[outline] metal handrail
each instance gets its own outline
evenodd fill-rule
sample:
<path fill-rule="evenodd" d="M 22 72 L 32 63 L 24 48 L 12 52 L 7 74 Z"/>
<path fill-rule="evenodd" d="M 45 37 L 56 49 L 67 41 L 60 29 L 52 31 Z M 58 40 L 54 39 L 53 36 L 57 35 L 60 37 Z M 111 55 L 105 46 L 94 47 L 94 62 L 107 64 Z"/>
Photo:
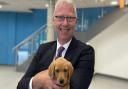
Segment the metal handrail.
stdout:
<path fill-rule="evenodd" d="M 22 71 L 26 70 L 27 66 L 25 66 L 25 64 L 27 61 L 31 61 L 32 58 L 36 51 L 37 51 L 38 47 L 43 41 L 44 44 L 46 40 L 45 36 L 46 37 L 45 35 L 47 35 L 47 29 L 46 31 L 47 25 L 46 24 L 42 26 L 36 31 L 28 37 L 13 48 L 14 55 L 15 57 L 15 61 L 16 69 L 17 71 L 21 71 L 24 70 Z M 43 36 L 44 36 L 44 38 L 40 38 Z"/>
<path fill-rule="evenodd" d="M 13 50 L 14 51 L 19 48 L 26 43 L 31 40 L 39 34 L 42 30 L 43 29 L 43 31 L 47 31 L 45 30 L 44 29 L 45 29 L 47 25 L 46 24 L 41 27 L 36 31 L 27 38 L 14 47 Z"/>

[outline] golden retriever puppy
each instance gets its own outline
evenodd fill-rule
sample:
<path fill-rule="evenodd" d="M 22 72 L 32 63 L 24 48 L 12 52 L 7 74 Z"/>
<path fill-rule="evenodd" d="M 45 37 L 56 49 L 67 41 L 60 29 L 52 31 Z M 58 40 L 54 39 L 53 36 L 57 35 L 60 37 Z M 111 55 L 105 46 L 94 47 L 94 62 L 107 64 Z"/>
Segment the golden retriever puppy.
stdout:
<path fill-rule="evenodd" d="M 70 79 L 73 73 L 73 69 L 74 71 L 72 64 L 67 60 L 63 57 L 60 57 L 58 58 L 51 63 L 48 69 L 49 76 L 53 79 L 57 80 L 56 81 L 56 84 L 61 87 L 63 88 L 61 89 L 70 89 Z"/>

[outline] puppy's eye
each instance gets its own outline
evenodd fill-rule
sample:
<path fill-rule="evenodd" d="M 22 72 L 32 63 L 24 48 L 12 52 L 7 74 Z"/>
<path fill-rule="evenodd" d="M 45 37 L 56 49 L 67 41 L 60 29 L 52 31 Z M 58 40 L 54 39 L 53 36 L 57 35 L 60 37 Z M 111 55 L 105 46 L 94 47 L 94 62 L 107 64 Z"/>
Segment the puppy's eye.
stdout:
<path fill-rule="evenodd" d="M 59 71 L 59 69 L 54 70 L 58 73 Z"/>
<path fill-rule="evenodd" d="M 67 72 L 67 69 L 64 69 L 64 72 Z"/>

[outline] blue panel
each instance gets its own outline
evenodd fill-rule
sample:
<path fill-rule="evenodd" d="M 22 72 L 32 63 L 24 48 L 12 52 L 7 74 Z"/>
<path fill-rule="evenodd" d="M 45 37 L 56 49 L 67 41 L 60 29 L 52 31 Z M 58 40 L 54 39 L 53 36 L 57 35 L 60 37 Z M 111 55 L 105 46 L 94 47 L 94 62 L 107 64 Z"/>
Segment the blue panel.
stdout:
<path fill-rule="evenodd" d="M 7 15 L 3 14 L 5 13 L 0 13 L 0 17 L 3 17 L 1 18 L 0 19 L 0 46 L 1 44 L 0 53 L 0 63 L 5 63 L 5 61 L 7 58 L 6 54 L 7 56 L 7 52 L 6 52 L 8 48 L 7 46 L 8 36 L 7 38 L 8 34 L 7 36 L 8 32 L 8 27 L 5 25 L 7 25 L 7 21 L 6 20 L 8 19 Z M 6 33 L 5 31 L 6 29 Z M 6 50 L 6 51 L 5 52 L 5 50 Z"/>
<path fill-rule="evenodd" d="M 8 35 L 8 44 L 9 42 L 8 49 L 8 58 L 7 63 L 10 64 L 15 64 L 14 55 L 13 54 L 13 50 L 12 50 L 15 45 L 15 37 L 16 23 L 15 25 L 16 21 L 16 17 L 15 19 L 16 15 L 15 13 L 11 13 L 9 16 L 8 21 L 8 30 L 9 28 Z"/>
<path fill-rule="evenodd" d="M 46 24 L 47 10 L 45 9 L 43 10 L 33 10 L 33 13 L 18 13 L 17 16 L 17 21 L 16 19 L 17 23 L 16 27 L 17 25 L 16 29 L 17 27 L 16 36 L 16 44 L 17 44 L 23 40 L 34 32 L 40 27 L 44 24 Z"/>
<path fill-rule="evenodd" d="M 12 53 L 12 47 L 15 45 L 12 43 L 14 43 L 14 39 L 11 37 L 14 36 L 14 29 L 15 31 L 14 24 L 14 20 L 15 22 L 14 18 L 14 14 L 12 13 L 0 13 L 0 25 L 1 23 L 0 28 L 0 39 L 1 37 L 0 42 L 1 46 L 0 55 L 0 64 L 13 64 L 14 62 L 13 63 L 12 58 L 11 51 Z M 11 20 L 11 25 L 10 23 Z M 12 40 L 13 42 L 11 42 Z"/>
<path fill-rule="evenodd" d="M 15 64 L 15 62 L 13 53 L 12 48 L 16 46 L 16 44 L 20 43 L 23 40 L 30 35 L 35 31 L 41 26 L 44 24 L 46 24 L 47 10 L 45 9 L 43 10 L 33 10 L 33 13 L 23 13 L 7 12 L 0 12 L 0 43 L 1 47 L 0 50 L 0 64 Z"/>

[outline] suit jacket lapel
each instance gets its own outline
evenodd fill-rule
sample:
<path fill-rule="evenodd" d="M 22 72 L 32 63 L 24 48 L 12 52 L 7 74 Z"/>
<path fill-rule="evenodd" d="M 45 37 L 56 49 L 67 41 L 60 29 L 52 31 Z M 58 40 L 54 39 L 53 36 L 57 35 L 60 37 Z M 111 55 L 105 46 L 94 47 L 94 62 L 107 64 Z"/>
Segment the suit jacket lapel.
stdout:
<path fill-rule="evenodd" d="M 49 51 L 49 52 L 51 56 L 50 55 L 51 62 L 53 60 L 56 52 L 57 43 L 55 43 L 51 48 Z"/>
<path fill-rule="evenodd" d="M 45 57 L 45 63 L 44 61 L 45 65 L 49 66 L 53 60 L 55 55 L 56 49 L 56 42 L 52 45 L 51 45 L 50 49 L 49 47 L 47 54 L 48 52 L 47 57 L 46 59 Z"/>
<path fill-rule="evenodd" d="M 73 37 L 71 42 L 66 52 L 65 57 L 66 58 L 67 58 L 70 62 L 73 55 L 74 50 L 76 46 L 76 41 L 75 37 Z"/>

